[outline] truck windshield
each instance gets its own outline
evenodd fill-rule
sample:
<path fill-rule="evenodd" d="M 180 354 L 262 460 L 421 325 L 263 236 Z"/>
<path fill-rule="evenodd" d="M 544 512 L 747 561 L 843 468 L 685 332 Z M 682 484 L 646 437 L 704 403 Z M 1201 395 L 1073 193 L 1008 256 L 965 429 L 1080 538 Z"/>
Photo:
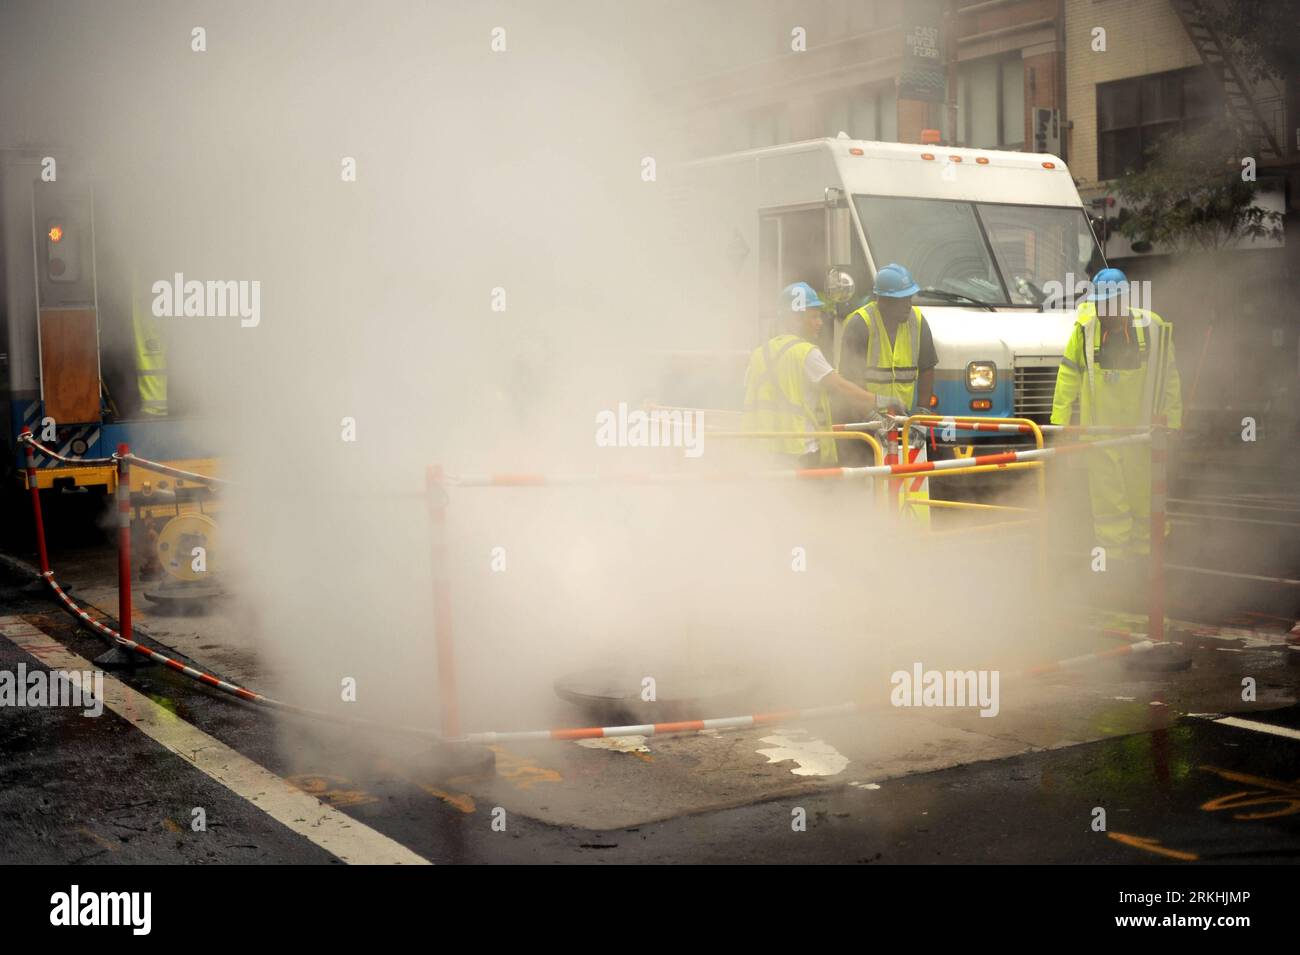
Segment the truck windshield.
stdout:
<path fill-rule="evenodd" d="M 1071 282 L 1083 280 L 1104 264 L 1083 210 L 1076 208 L 998 204 L 900 197 L 858 196 L 854 198 L 877 266 L 894 261 L 909 267 L 921 288 L 933 288 L 991 304 L 1056 308 L 1063 304 L 1056 287 L 1045 289 L 1047 283 L 1058 283 L 1062 289 Z"/>

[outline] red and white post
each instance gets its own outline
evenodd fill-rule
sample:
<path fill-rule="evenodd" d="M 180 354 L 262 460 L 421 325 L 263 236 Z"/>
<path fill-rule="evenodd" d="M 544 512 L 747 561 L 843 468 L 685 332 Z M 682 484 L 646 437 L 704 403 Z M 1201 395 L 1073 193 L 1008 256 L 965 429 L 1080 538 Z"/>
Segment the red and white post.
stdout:
<path fill-rule="evenodd" d="M 129 446 L 121 442 L 117 449 L 117 478 L 116 499 L 118 519 L 119 621 L 119 631 L 122 637 L 129 640 L 133 639 L 131 588 L 131 541 L 130 528 L 131 518 L 130 481 Z"/>
<path fill-rule="evenodd" d="M 33 445 L 29 442 L 24 442 L 27 480 L 31 496 L 40 572 L 44 577 L 49 578 L 51 574 L 45 537 Z M 32 433 L 30 428 L 24 427 L 21 433 L 30 437 Z"/>
<path fill-rule="evenodd" d="M 448 498 L 441 465 L 429 466 L 426 472 L 426 488 L 431 522 L 434 619 L 440 698 L 442 733 L 447 737 L 457 737 L 461 734 L 457 690 L 446 533 L 446 513 Z"/>
<path fill-rule="evenodd" d="M 1151 440 L 1150 547 L 1148 639 L 1158 643 L 1164 639 L 1165 601 L 1165 543 L 1168 445 L 1168 433 L 1164 427 L 1152 427 Z"/>

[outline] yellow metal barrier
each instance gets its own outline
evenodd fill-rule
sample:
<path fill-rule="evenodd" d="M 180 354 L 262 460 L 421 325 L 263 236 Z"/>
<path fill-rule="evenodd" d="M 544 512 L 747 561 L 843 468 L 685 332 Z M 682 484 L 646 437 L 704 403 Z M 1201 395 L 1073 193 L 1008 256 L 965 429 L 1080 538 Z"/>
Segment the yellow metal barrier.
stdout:
<path fill-rule="evenodd" d="M 933 532 L 942 536 L 993 529 L 1030 527 L 1036 524 L 1041 528 L 1040 547 L 1046 554 L 1046 489 L 1043 473 L 1045 465 L 1040 461 L 977 465 L 924 472 L 926 478 L 947 477 L 1032 469 L 1038 472 L 1037 488 L 1038 492 L 1037 518 L 980 525 L 973 527 Z M 885 458 L 885 448 L 877 438 L 867 432 L 847 431 L 788 432 L 778 431 L 757 432 L 708 432 L 708 437 L 754 439 L 807 438 L 862 441 L 871 448 L 875 465 L 883 465 Z M 1042 431 L 1036 423 L 1028 419 L 996 419 L 954 416 L 913 415 L 909 417 L 902 429 L 900 460 L 906 461 L 908 456 L 908 429 L 912 423 L 926 424 L 943 422 L 962 423 L 1006 423 L 1024 425 L 1033 436 L 1038 449 L 1044 446 Z M 924 506 L 932 508 L 1017 514 L 1034 514 L 1036 509 L 1009 505 L 954 501 L 907 499 L 907 506 Z M 891 515 L 889 485 L 891 478 L 875 480 L 878 503 Z M 1040 560 L 1040 569 L 1046 565 Z"/>
<path fill-rule="evenodd" d="M 112 465 L 81 466 L 69 465 L 36 468 L 36 482 L 39 489 L 44 490 L 54 487 L 56 481 L 71 481 L 72 485 L 90 487 L 101 486 L 111 495 L 117 488 L 117 468 Z M 142 491 L 148 485 L 161 490 L 178 487 L 185 488 L 202 486 L 195 481 L 156 475 L 141 468 L 132 468 L 130 472 L 130 489 L 134 492 Z M 217 460 L 212 458 L 178 459 L 162 462 L 177 468 L 215 477 L 218 469 Z M 24 470 L 20 476 L 24 490 L 31 489 Z"/>
<path fill-rule="evenodd" d="M 1034 436 L 1037 449 L 1043 449 L 1044 443 L 1041 428 L 1037 423 L 1025 418 L 997 418 L 972 416 L 915 414 L 907 417 L 902 427 L 900 460 L 905 461 L 908 450 L 909 430 L 914 423 L 929 426 L 952 423 L 958 430 L 962 424 L 1014 424 L 1028 427 Z M 970 455 L 959 455 L 966 458 Z"/>
<path fill-rule="evenodd" d="M 753 432 L 708 432 L 709 437 L 762 439 L 785 438 L 828 438 L 832 440 L 857 440 L 866 443 L 872 450 L 875 466 L 884 464 L 885 450 L 879 440 L 869 433 L 852 431 L 825 431 L 809 432 L 757 431 Z M 1045 464 L 1036 461 L 986 465 L 972 465 L 967 467 L 924 472 L 927 478 L 945 477 L 1030 469 L 1041 470 Z M 1013 512 L 1027 512 L 1032 509 L 1004 505 L 970 504 L 967 509 L 998 510 Z M 883 506 L 891 500 L 888 488 L 889 478 L 874 481 L 878 498 Z M 940 501 L 929 506 L 963 508 L 967 502 L 952 502 Z M 909 505 L 927 505 L 924 500 L 909 501 Z M 1018 423 L 1034 424 L 1023 419 L 1011 419 Z M 1044 506 L 1044 502 L 1040 492 L 1040 506 Z"/>
<path fill-rule="evenodd" d="M 1031 420 L 1024 418 L 996 418 L 972 416 L 938 415 L 917 414 L 907 417 L 901 430 L 900 443 L 900 461 L 907 461 L 910 429 L 913 424 L 929 425 L 952 424 L 959 428 L 963 424 L 1014 424 L 1027 427 L 1034 436 L 1036 448 L 1041 450 L 1044 446 L 1043 434 L 1039 425 Z M 1046 496 L 1044 475 L 1040 469 L 1038 476 L 1039 498 L 1040 507 L 1045 508 Z"/>
<path fill-rule="evenodd" d="M 1034 509 L 1004 505 L 995 505 L 970 502 L 964 502 L 930 499 L 925 500 L 917 499 L 912 502 L 912 506 L 921 506 L 969 510 L 977 510 L 1001 512 L 1007 511 L 1025 513 L 1034 513 Z"/>
<path fill-rule="evenodd" d="M 116 487 L 116 468 L 112 465 L 102 466 L 80 467 L 73 466 L 45 467 L 36 469 L 36 483 L 39 490 L 53 489 L 56 481 L 67 482 L 76 487 L 104 487 L 110 494 Z M 25 470 L 21 472 L 22 490 L 30 490 L 31 483 Z"/>
<path fill-rule="evenodd" d="M 1011 462 L 1004 464 L 972 465 L 967 467 L 938 470 L 925 472 L 927 479 L 932 479 L 947 476 L 966 475 L 978 473 L 991 473 L 1012 470 L 1039 469 L 1044 467 L 1043 462 L 1037 461 L 1030 462 Z"/>

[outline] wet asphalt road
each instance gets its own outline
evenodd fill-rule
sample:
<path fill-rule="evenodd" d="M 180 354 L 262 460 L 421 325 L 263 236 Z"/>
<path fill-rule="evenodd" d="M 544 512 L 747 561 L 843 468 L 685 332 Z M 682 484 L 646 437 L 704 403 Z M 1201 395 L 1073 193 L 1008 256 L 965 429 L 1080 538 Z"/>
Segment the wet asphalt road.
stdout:
<path fill-rule="evenodd" d="M 121 679 L 200 730 L 433 863 L 545 862 L 1124 863 L 1286 863 L 1300 860 L 1300 740 L 1189 718 L 1169 728 L 894 779 L 878 790 L 845 787 L 610 831 L 547 825 L 513 813 L 505 832 L 493 831 L 487 806 L 468 813 L 419 770 L 419 754 L 405 767 L 354 758 L 366 743 L 341 730 L 303 724 L 215 693 L 160 667 L 117 673 Z M 335 856 L 280 823 L 109 711 L 95 720 L 68 709 L 4 707 L 0 709 L 0 863 L 339 863 Z M 1250 516 L 1250 533 L 1225 535 L 1222 522 L 1188 517 L 1171 537 L 1171 561 L 1259 574 L 1300 575 L 1300 540 L 1289 513 L 1182 504 L 1191 514 Z M 1293 496 L 1298 464 L 1294 449 L 1254 463 L 1257 486 L 1244 487 L 1233 467 L 1242 451 L 1237 447 L 1176 471 L 1170 498 L 1207 499 L 1221 494 Z M 71 498 L 51 514 L 49 530 L 62 567 L 71 563 L 111 581 L 114 549 L 98 534 L 95 504 Z M 0 565 L 0 617 L 21 615 L 72 651 L 91 660 L 106 648 L 39 593 L 22 592 L 24 581 Z M 1197 619 L 1225 619 L 1223 591 L 1203 576 L 1170 574 L 1170 610 Z M 1283 620 L 1300 612 L 1295 589 L 1253 583 L 1248 591 L 1234 585 L 1232 607 Z M 1 531 L 4 549 L 30 562 L 30 536 L 20 519 Z M 1254 721 L 1300 730 L 1300 706 L 1250 714 Z M 7 640 L 0 638 L 0 671 L 35 662 Z M 189 828 L 195 806 L 207 812 L 207 832 Z M 796 809 L 806 814 L 806 832 L 791 828 Z M 1106 811 L 1106 832 L 1093 829 L 1096 809 Z"/>
<path fill-rule="evenodd" d="M 1149 863 L 1210 862 L 1288 862 L 1300 860 L 1300 741 L 1191 719 L 1169 729 L 895 779 L 879 791 L 845 788 L 612 831 L 550 826 L 514 814 L 505 832 L 493 831 L 488 812 L 465 813 L 431 790 L 430 781 L 380 765 L 334 774 L 332 752 L 355 751 L 357 741 L 340 731 L 273 722 L 275 715 L 217 695 L 166 669 L 149 666 L 121 676 L 123 681 L 227 745 L 434 863 L 521 862 Z M 158 863 L 337 863 L 337 858 L 263 813 L 112 713 L 86 720 L 74 709 L 5 707 L 0 719 L 0 862 L 83 864 Z M 0 586 L 4 615 L 21 615 L 88 660 L 104 650 L 101 641 L 79 630 L 43 596 L 20 593 L 17 578 L 6 573 Z M 322 771 L 296 774 L 284 756 L 286 733 L 313 754 Z M 1254 715 L 1260 721 L 1300 729 L 1300 707 Z M 0 670 L 35 662 L 7 641 L 0 640 Z M 198 805 L 207 813 L 207 832 L 190 831 L 191 812 Z M 1095 808 L 1107 812 L 1107 832 L 1092 830 Z M 806 814 L 806 831 L 793 831 L 792 811 Z"/>

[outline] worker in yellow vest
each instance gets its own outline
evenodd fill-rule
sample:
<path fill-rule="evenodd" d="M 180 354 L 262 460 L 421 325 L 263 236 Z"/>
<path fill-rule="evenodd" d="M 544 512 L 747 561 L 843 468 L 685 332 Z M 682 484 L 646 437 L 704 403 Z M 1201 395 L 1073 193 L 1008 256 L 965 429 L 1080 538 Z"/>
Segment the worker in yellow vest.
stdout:
<path fill-rule="evenodd" d="M 822 302 L 814 289 L 803 281 L 788 286 L 782 291 L 779 308 L 790 332 L 780 333 L 752 353 L 745 379 L 745 399 L 742 429 L 746 431 L 817 432 L 832 429 L 830 396 L 834 394 L 865 418 L 877 405 L 877 396 L 847 381 L 833 369 L 816 343 L 823 324 Z M 797 468 L 834 466 L 839 460 L 834 440 L 826 439 L 791 437 L 772 440 L 768 447 Z"/>
<path fill-rule="evenodd" d="M 878 269 L 873 285 L 874 299 L 845 318 L 835 366 L 851 381 L 882 396 L 882 408 L 897 415 L 931 414 L 930 404 L 938 358 L 931 331 L 920 309 L 913 304 L 913 296 L 920 290 L 909 269 L 893 262 Z M 923 477 L 909 477 L 897 483 L 902 505 L 909 501 L 928 501 L 928 480 Z M 927 460 L 924 440 L 909 440 L 909 464 Z M 925 525 L 929 522 L 929 506 L 919 504 L 904 510 Z"/>
<path fill-rule="evenodd" d="M 1058 371 L 1051 422 L 1058 425 L 1069 424 L 1074 401 L 1079 400 L 1081 426 L 1137 427 L 1155 425 L 1179 429 L 1182 415 L 1181 387 L 1174 356 L 1172 326 L 1154 312 L 1129 305 L 1129 282 L 1121 269 L 1108 268 L 1096 273 L 1089 296 L 1079 306 L 1076 321 Z M 1095 542 L 1106 549 L 1107 559 L 1149 555 L 1150 475 L 1150 446 L 1138 443 L 1086 453 Z M 1097 440 L 1107 435 L 1088 436 Z"/>
<path fill-rule="evenodd" d="M 920 309 L 913 304 L 913 296 L 920 291 L 909 270 L 899 264 L 889 264 L 877 271 L 873 286 L 874 299 L 845 319 L 835 365 L 850 381 L 883 396 L 897 413 L 928 413 L 938 359 L 931 331 Z"/>
<path fill-rule="evenodd" d="M 142 414 L 152 416 L 164 416 L 168 414 L 166 347 L 162 337 L 158 319 L 153 315 L 151 303 L 144 293 L 133 271 L 131 279 L 131 300 L 138 389 L 140 394 Z"/>

